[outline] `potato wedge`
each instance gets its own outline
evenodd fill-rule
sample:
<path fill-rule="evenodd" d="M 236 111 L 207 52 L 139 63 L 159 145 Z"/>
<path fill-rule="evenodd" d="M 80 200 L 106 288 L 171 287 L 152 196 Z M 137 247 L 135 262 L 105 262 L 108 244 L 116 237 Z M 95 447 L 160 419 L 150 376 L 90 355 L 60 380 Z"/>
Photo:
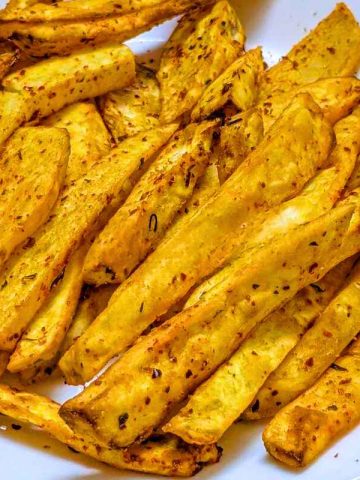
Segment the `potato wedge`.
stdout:
<path fill-rule="evenodd" d="M 8 363 L 10 356 L 11 355 L 7 352 L 0 352 L 0 377 L 4 374 L 7 368 Z"/>
<path fill-rule="evenodd" d="M 99 99 L 99 103 L 102 116 L 116 143 L 124 139 L 124 138 L 155 127 L 159 125 L 159 118 L 161 106 L 160 101 L 160 88 L 154 72 L 148 68 L 138 65 L 136 72 L 136 78 L 134 83 L 128 87 L 115 91 L 110 92 Z"/>
<path fill-rule="evenodd" d="M 256 396 L 255 402 L 258 407 L 255 412 L 248 411 L 247 418 L 256 418 L 272 417 L 283 407 L 289 403 L 313 385 L 326 369 L 331 365 L 360 330 L 359 316 L 360 312 L 360 301 L 359 297 L 360 281 L 360 267 L 356 266 L 345 288 L 341 290 L 319 318 L 313 327 L 309 330 L 295 347 L 286 357 L 279 367 L 271 374 Z"/>
<path fill-rule="evenodd" d="M 73 183 L 58 201 L 50 220 L 33 237 L 31 244 L 8 262 L 7 266 L 0 275 L 0 310 L 3 314 L 3 320 L 0 329 L 0 345 L 3 350 L 12 351 L 25 328 L 49 295 L 52 283 L 65 267 L 72 252 L 74 252 L 86 235 L 92 232 L 99 217 L 113 199 L 124 200 L 141 173 L 139 166 L 145 165 L 169 138 L 178 125 L 169 125 L 150 131 L 145 136 L 141 134 L 123 142 L 107 156 L 98 161 L 88 173 Z"/>
<path fill-rule="evenodd" d="M 299 192 L 316 171 L 327 160 L 332 138 L 330 126 L 323 119 L 317 107 L 308 95 L 297 98 L 259 146 L 237 170 L 214 197 L 185 222 L 182 228 L 169 233 L 158 247 L 127 281 L 123 283 L 112 297 L 107 308 L 65 354 L 59 364 L 66 377 L 68 383 L 80 383 L 93 377 L 106 363 L 109 359 L 135 341 L 142 332 L 173 305 L 180 301 L 195 284 L 221 266 L 231 254 L 235 247 L 249 234 L 250 226 L 260 214 Z M 243 228 L 248 222 L 249 228 Z"/>
<path fill-rule="evenodd" d="M 82 285 L 82 270 L 85 257 L 89 247 L 85 244 L 76 251 L 71 258 L 64 272 L 63 277 L 58 284 L 53 286 L 52 290 L 47 300 L 37 313 L 17 344 L 15 350 L 11 356 L 8 366 L 8 370 L 13 373 L 45 363 L 50 361 L 56 357 L 60 349 L 63 340 L 69 327 L 76 309 L 80 294 Z"/>
<path fill-rule="evenodd" d="M 0 159 L 1 181 L 0 193 L 2 200 L 0 206 L 0 267 L 6 261 L 17 246 L 33 234 L 48 218 L 57 199 L 65 177 L 70 151 L 69 139 L 66 131 L 54 128 L 33 127 L 19 129 L 7 143 Z"/>
<path fill-rule="evenodd" d="M 234 105 L 238 111 L 245 111 L 251 107 L 257 99 L 258 91 L 259 79 L 264 70 L 264 65 L 261 48 L 257 48 L 247 52 L 235 61 L 216 79 L 206 89 L 191 114 L 191 120 L 195 121 L 207 118 L 223 108 L 226 104 L 230 103 Z"/>
<path fill-rule="evenodd" d="M 332 269 L 329 273 L 315 284 L 306 287 L 285 305 L 271 314 L 259 325 L 255 328 L 233 356 L 226 362 L 205 382 L 195 391 L 184 408 L 163 427 L 163 431 L 172 433 L 193 444 L 205 444 L 212 443 L 212 439 L 219 439 L 224 433 L 249 405 L 253 400 L 257 392 L 271 372 L 277 368 L 286 355 L 299 341 L 302 336 L 328 304 L 345 281 L 346 277 L 354 264 L 354 258 L 351 257 Z"/>
<path fill-rule="evenodd" d="M 190 476 L 199 471 L 204 464 L 217 462 L 221 454 L 221 450 L 214 445 L 210 447 L 199 447 L 187 445 L 173 437 L 164 437 L 158 441 L 149 441 L 142 445 L 134 445 L 128 449 L 116 450 L 107 449 L 93 442 L 91 438 L 84 438 L 76 436 L 63 421 L 58 414 L 59 405 L 46 397 L 13 389 L 5 385 L 0 385 L 0 412 L 21 422 L 36 426 L 61 442 L 84 454 L 120 469 L 134 470 L 156 474 L 174 476 Z"/>
<path fill-rule="evenodd" d="M 164 0 L 154 5 L 119 16 L 94 19 L 84 19 L 80 21 L 57 21 L 34 23 L 27 23 L 16 21 L 0 21 L 0 38 L 11 39 L 20 49 L 25 50 L 28 54 L 38 57 L 57 55 L 67 55 L 82 48 L 86 45 L 92 48 L 108 43 L 114 42 L 118 44 L 135 36 L 170 18 L 199 6 L 205 6 L 214 0 Z"/>
<path fill-rule="evenodd" d="M 271 421 L 264 431 L 263 438 L 266 449 L 276 460 L 293 467 L 304 467 L 314 460 L 321 453 L 340 435 L 348 431 L 360 421 L 360 355 L 359 340 L 357 340 L 351 349 L 336 361 L 317 382 L 315 385 L 279 412 Z"/>
<path fill-rule="evenodd" d="M 360 27 L 352 13 L 344 3 L 339 3 L 331 13 L 324 19 L 304 38 L 298 43 L 284 56 L 280 62 L 265 72 L 260 88 L 260 100 L 264 100 L 278 93 L 291 91 L 294 87 L 314 82 L 322 78 L 351 76 L 356 73 L 360 65 Z"/>
<path fill-rule="evenodd" d="M 24 12 L 23 10 L 34 5 L 39 3 L 43 4 L 48 4 L 52 3 L 52 0 L 42 0 L 39 2 L 39 0 L 8 0 L 5 9 L 2 10 L 0 14 L 0 19 L 4 14 L 4 17 L 23 14 Z M 61 1 L 63 0 L 58 0 Z"/>
<path fill-rule="evenodd" d="M 1 81 L 11 68 L 17 61 L 20 55 L 18 50 L 12 45 L 8 42 L 0 42 L 0 79 Z"/>
<path fill-rule="evenodd" d="M 135 67 L 133 54 L 125 45 L 112 45 L 90 50 L 86 50 L 72 54 L 65 59 L 56 57 L 45 60 L 16 72 L 4 78 L 2 83 L 5 90 L 24 94 L 32 109 L 32 113 L 38 117 L 48 116 L 69 104 L 81 100 L 105 94 L 109 91 L 127 86 L 135 78 Z"/>
<path fill-rule="evenodd" d="M 177 132 L 140 180 L 131 193 L 125 203 L 116 213 L 93 243 L 88 253 L 84 266 L 84 279 L 86 283 L 98 285 L 113 283 L 121 283 L 126 279 L 148 254 L 154 250 L 160 242 L 179 211 L 191 196 L 198 180 L 203 174 L 210 160 L 214 122 L 206 122 L 199 125 L 191 124 L 181 131 Z"/>
<path fill-rule="evenodd" d="M 337 264 L 360 250 L 359 230 L 360 224 L 360 197 L 354 197 L 352 202 L 335 208 L 315 221 L 294 228 L 274 241 L 246 251 L 226 267 L 227 278 L 216 286 L 195 305 L 185 310 L 154 330 L 131 348 L 99 378 L 98 385 L 92 384 L 82 393 L 66 402 L 60 409 L 60 414 L 76 433 L 92 431 L 99 439 L 120 447 L 128 445 L 137 440 L 147 438 L 172 409 L 212 373 L 237 349 L 252 328 L 269 314 L 290 299 L 301 289 L 319 279 Z M 120 424 L 126 426 L 119 429 L 119 421 L 122 417 L 126 419 Z"/>
<path fill-rule="evenodd" d="M 167 123 L 174 120 L 192 109 L 200 98 L 206 87 L 213 81 L 230 65 L 240 56 L 243 51 L 245 38 L 244 31 L 234 10 L 226 0 L 221 0 L 210 7 L 206 7 L 188 14 L 182 18 L 164 48 L 159 69 L 157 75 L 160 84 L 162 104 L 161 121 Z"/>

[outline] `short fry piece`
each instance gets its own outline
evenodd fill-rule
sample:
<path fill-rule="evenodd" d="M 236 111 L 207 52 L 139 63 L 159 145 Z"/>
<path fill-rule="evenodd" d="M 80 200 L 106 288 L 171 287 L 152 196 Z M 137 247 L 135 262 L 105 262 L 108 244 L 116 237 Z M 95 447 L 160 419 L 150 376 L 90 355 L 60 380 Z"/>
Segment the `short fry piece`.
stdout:
<path fill-rule="evenodd" d="M 153 128 L 159 125 L 160 105 L 160 89 L 154 71 L 138 65 L 135 82 L 131 86 L 119 90 L 110 92 L 99 99 L 100 108 L 104 121 L 116 142 L 120 142 L 125 138 L 146 130 Z"/>
<path fill-rule="evenodd" d="M 221 109 L 228 103 L 232 103 L 240 111 L 244 111 L 252 107 L 257 98 L 258 90 L 259 78 L 264 69 L 264 66 L 261 49 L 257 48 L 247 52 L 235 61 L 205 90 L 196 106 L 193 110 L 191 116 L 192 121 L 208 118 L 212 114 Z"/>
<path fill-rule="evenodd" d="M 99 217 L 113 199 L 124 200 L 140 175 L 139 166 L 146 164 L 178 127 L 170 124 L 147 133 L 146 138 L 140 134 L 123 142 L 107 156 L 98 161 L 88 173 L 74 182 L 57 202 L 51 218 L 34 236 L 32 244 L 9 261 L 0 277 L 0 310 L 4 316 L 0 328 L 0 345 L 3 350 L 12 351 L 25 328 L 49 295 L 52 283 L 65 267 L 69 257 L 76 249 L 86 235 L 92 233 Z"/>
<path fill-rule="evenodd" d="M 165 123 L 171 122 L 193 108 L 201 96 L 207 85 L 217 78 L 243 51 L 245 38 L 242 26 L 234 10 L 226 0 L 221 0 L 210 7 L 206 7 L 188 14 L 182 18 L 163 50 L 160 67 L 157 75 L 160 83 L 161 89 L 162 104 L 161 121 Z"/>
<path fill-rule="evenodd" d="M 295 87 L 314 82 L 322 78 L 335 77 L 344 77 L 354 75 L 360 66 L 360 27 L 352 13 L 344 3 L 339 3 L 331 13 L 324 19 L 303 39 L 288 52 L 278 64 L 266 71 L 260 89 L 260 99 L 264 100 L 278 93 L 286 93 Z"/>
<path fill-rule="evenodd" d="M 337 360 L 318 381 L 315 385 L 279 412 L 271 421 L 264 431 L 263 438 L 266 449 L 275 459 L 290 466 L 297 467 L 303 467 L 309 464 L 321 453 L 341 434 L 345 433 L 358 423 L 360 419 L 360 354 L 359 341 L 358 339 L 350 350 Z"/>
<path fill-rule="evenodd" d="M 192 195 L 195 185 L 204 172 L 209 162 L 211 150 L 214 125 L 211 121 L 199 125 L 192 124 L 176 134 L 136 185 L 124 204 L 111 219 L 107 225 L 94 242 L 89 251 L 84 266 L 84 280 L 88 283 L 98 285 L 123 282 L 149 253 L 153 251 L 162 239 L 178 212 Z"/>
<path fill-rule="evenodd" d="M 1 197 L 0 212 L 0 266 L 6 261 L 17 246 L 33 234 L 47 219 L 57 199 L 65 177 L 70 152 L 68 135 L 65 131 L 53 128 L 34 127 L 19 129 L 7 143 L 0 159 L 1 180 L 0 193 Z"/>
<path fill-rule="evenodd" d="M 28 423 L 38 427 L 61 442 L 73 448 L 77 451 L 120 469 L 132 470 L 171 476 L 190 476 L 196 473 L 207 463 L 217 463 L 222 452 L 215 446 L 198 448 L 193 446 L 187 445 L 173 437 L 164 437 L 159 441 L 150 441 L 143 445 L 135 445 L 123 450 L 113 450 L 105 448 L 92 441 L 91 437 L 85 439 L 74 434 L 58 415 L 59 405 L 47 398 L 39 395 L 16 390 L 4 385 L 0 385 L 0 412 L 21 422 Z"/>

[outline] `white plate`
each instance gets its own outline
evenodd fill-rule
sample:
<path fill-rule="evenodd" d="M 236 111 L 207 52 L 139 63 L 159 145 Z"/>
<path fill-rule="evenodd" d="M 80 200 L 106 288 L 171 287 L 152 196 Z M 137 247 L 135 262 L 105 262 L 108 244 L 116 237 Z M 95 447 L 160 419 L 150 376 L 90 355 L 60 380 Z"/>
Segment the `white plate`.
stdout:
<path fill-rule="evenodd" d="M 230 429 L 220 443 L 225 448 L 221 463 L 204 469 L 196 478 L 200 480 L 208 479 L 225 480 L 241 479 L 254 480 L 350 480 L 360 479 L 360 429 L 357 429 L 339 441 L 311 466 L 304 470 L 295 472 L 281 467 L 271 460 L 266 454 L 261 440 L 262 424 L 237 424 Z M 74 453 L 43 434 L 23 428 L 16 431 L 11 428 L 12 421 L 1 416 L 0 423 L 0 478 L 5 480 L 110 480 L 120 478 L 131 480 L 143 480 L 151 477 L 129 472 L 120 472 Z M 265 58 L 269 64 L 273 64 L 298 40 L 335 6 L 336 0 L 238 0 L 235 4 L 247 32 L 249 48 L 259 45 L 263 46 Z M 171 21 L 135 39 L 128 42 L 135 53 L 153 57 L 155 52 L 168 37 L 176 21 Z M 35 388 L 38 392 L 47 394 L 58 401 L 62 401 L 78 392 L 79 388 L 65 387 L 60 384 L 49 383 Z M 360 0 L 347 0 L 349 6 L 360 21 Z M 0 0 L 0 6 L 4 5 L 5 0 Z"/>

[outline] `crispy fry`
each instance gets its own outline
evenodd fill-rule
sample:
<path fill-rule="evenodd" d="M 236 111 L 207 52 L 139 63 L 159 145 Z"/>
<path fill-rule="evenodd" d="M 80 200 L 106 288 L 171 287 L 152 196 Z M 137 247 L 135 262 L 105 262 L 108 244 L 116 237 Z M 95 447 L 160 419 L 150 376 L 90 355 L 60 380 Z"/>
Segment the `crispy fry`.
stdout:
<path fill-rule="evenodd" d="M 351 341 L 360 330 L 359 316 L 360 312 L 360 299 L 359 295 L 360 281 L 360 267 L 357 266 L 344 289 L 339 292 L 314 325 L 287 356 L 278 368 L 272 373 L 256 396 L 256 402 L 259 407 L 254 414 L 250 410 L 246 417 L 256 418 L 271 417 L 282 408 L 314 384 L 316 381 Z"/>
<path fill-rule="evenodd" d="M 29 127 L 18 130 L 7 143 L 0 159 L 1 181 L 0 193 L 2 200 L 0 207 L 0 267 L 6 261 L 17 246 L 33 234 L 47 219 L 56 201 L 63 183 L 70 153 L 68 136 L 66 131 L 53 128 Z"/>
<path fill-rule="evenodd" d="M 181 401 L 213 372 L 240 344 L 253 327 L 278 307 L 290 299 L 302 288 L 318 280 L 339 262 L 359 251 L 360 203 L 359 197 L 354 197 L 351 202 L 337 207 L 316 220 L 288 231 L 288 236 L 280 235 L 277 240 L 247 251 L 225 268 L 227 275 L 225 280 L 208 292 L 198 303 L 166 322 L 136 344 L 129 350 L 99 378 L 99 385 L 91 385 L 81 394 L 65 403 L 60 410 L 61 417 L 77 432 L 94 431 L 97 437 L 114 445 L 125 446 L 137 439 L 147 438 L 176 404 Z M 126 427 L 119 430 L 119 417 L 126 413 Z"/>
<path fill-rule="evenodd" d="M 66 55 L 82 48 L 86 45 L 93 48 L 102 44 L 114 42 L 118 44 L 135 36 L 172 17 L 199 6 L 203 6 L 213 2 L 211 0 L 164 0 L 155 5 L 122 15 L 96 19 L 84 19 L 80 21 L 57 21 L 37 23 L 27 23 L 16 21 L 4 21 L 0 23 L 0 38 L 10 39 L 21 49 L 32 55 L 39 57 L 55 55 Z"/>
<path fill-rule="evenodd" d="M 0 352 L 0 377 L 3 375 L 6 370 L 10 356 L 11 355 L 7 352 Z"/>
<path fill-rule="evenodd" d="M 4 315 L 0 330 L 0 343 L 3 350 L 12 351 L 22 332 L 49 295 L 52 283 L 64 268 L 71 254 L 79 245 L 82 239 L 96 227 L 96 222 L 108 204 L 115 198 L 124 200 L 140 175 L 139 167 L 141 158 L 146 164 L 171 135 L 178 126 L 170 125 L 147 132 L 146 138 L 141 134 L 125 141 L 109 154 L 97 162 L 90 171 L 72 184 L 58 201 L 51 218 L 44 227 L 36 232 L 33 244 L 9 261 L 7 266 L 0 276 L 0 309 Z"/>
<path fill-rule="evenodd" d="M 159 125 L 160 106 L 160 88 L 154 72 L 148 68 L 138 65 L 135 82 L 130 86 L 118 91 L 112 91 L 99 99 L 99 104 L 104 121 L 109 129 L 115 141 L 118 142 L 127 137 L 155 127 Z"/>
<path fill-rule="evenodd" d="M 352 13 L 344 3 L 339 3 L 331 13 L 324 19 L 303 39 L 290 50 L 278 64 L 266 71 L 260 89 L 260 99 L 264 100 L 272 96 L 276 93 L 287 92 L 298 86 L 314 82 L 322 78 L 351 76 L 356 73 L 360 65 L 360 28 Z"/>
<path fill-rule="evenodd" d="M 345 193 L 348 194 L 359 187 L 360 187 L 360 154 L 357 159 L 357 161 L 352 174 L 346 186 L 346 190 Z"/>
<path fill-rule="evenodd" d="M 245 39 L 243 29 L 235 12 L 226 0 L 221 0 L 214 5 L 185 15 L 181 20 L 164 48 L 161 59 L 160 67 L 157 75 L 160 83 L 162 103 L 161 121 L 167 124 L 192 109 L 200 98 L 206 87 L 214 80 L 242 53 Z"/>
<path fill-rule="evenodd" d="M 5 9 L 1 10 L 0 17 L 1 19 L 3 14 L 5 18 L 8 15 L 12 16 L 16 11 L 16 15 L 22 11 L 27 8 L 39 3 L 45 4 L 49 4 L 52 3 L 52 0 L 9 0 L 6 5 Z M 63 0 L 59 0 L 57 1 L 61 1 Z"/>
<path fill-rule="evenodd" d="M 360 357 L 359 340 L 357 340 L 352 348 L 340 358 L 326 372 L 315 385 L 279 412 L 265 429 L 263 436 L 265 446 L 269 453 L 277 460 L 290 466 L 303 467 L 307 465 L 329 446 L 339 435 L 346 432 L 359 422 L 360 418 Z"/>
<path fill-rule="evenodd" d="M 304 288 L 284 306 L 271 314 L 254 330 L 231 358 L 225 363 L 205 382 L 194 393 L 185 407 L 161 429 L 166 432 L 171 432 L 191 443 L 202 444 L 212 443 L 212 439 L 219 439 L 223 434 L 248 406 L 270 373 L 277 368 L 286 355 L 296 344 L 304 333 L 330 301 L 344 282 L 355 261 L 352 257 L 334 268 L 324 277 L 315 284 Z"/>
<path fill-rule="evenodd" d="M 47 398 L 39 395 L 16 390 L 4 385 L 0 385 L 0 412 L 21 422 L 31 424 L 39 428 L 61 442 L 68 445 L 77 451 L 118 468 L 172 476 L 189 476 L 195 474 L 207 463 L 216 463 L 219 459 L 221 452 L 216 446 L 198 448 L 188 445 L 173 437 L 164 437 L 158 441 L 150 441 L 142 445 L 134 445 L 127 449 L 113 450 L 105 448 L 92 441 L 91 437 L 85 439 L 74 434 L 58 415 L 59 405 Z"/>
<path fill-rule="evenodd" d="M 135 67 L 133 53 L 124 45 L 111 45 L 89 50 L 85 50 L 79 53 L 74 53 L 66 58 L 50 58 L 11 74 L 3 79 L 3 85 L 6 90 L 14 92 L 23 93 L 31 107 L 32 111 L 37 116 L 42 117 L 52 114 L 70 103 L 104 94 L 111 90 L 127 86 L 135 78 Z"/>
<path fill-rule="evenodd" d="M 199 125 L 193 123 L 181 131 L 176 133 L 173 138 L 137 184 L 125 203 L 112 218 L 91 246 L 84 265 L 84 280 L 88 283 L 98 285 L 123 282 L 149 253 L 154 250 L 162 239 L 178 212 L 192 195 L 196 182 L 203 174 L 209 162 L 212 143 L 212 135 L 215 126 L 213 122 L 206 122 Z"/>
<path fill-rule="evenodd" d="M 18 50 L 8 42 L 0 42 L 0 80 L 2 80 L 4 76 L 8 73 L 11 68 L 17 61 L 20 55 Z"/>
<path fill-rule="evenodd" d="M 257 98 L 259 81 L 260 74 L 264 72 L 264 66 L 261 49 L 257 48 L 247 52 L 235 61 L 216 79 L 211 84 L 204 92 L 191 114 L 192 121 L 196 121 L 200 119 L 205 119 L 215 112 L 221 109 L 229 102 L 236 106 L 237 110 L 244 111 L 252 107 Z"/>

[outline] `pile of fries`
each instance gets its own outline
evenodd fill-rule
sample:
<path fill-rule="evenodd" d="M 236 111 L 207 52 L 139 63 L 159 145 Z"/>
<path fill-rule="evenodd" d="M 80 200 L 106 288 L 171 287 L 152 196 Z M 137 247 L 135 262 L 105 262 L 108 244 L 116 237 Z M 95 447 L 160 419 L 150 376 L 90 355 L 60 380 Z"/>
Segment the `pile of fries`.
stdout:
<path fill-rule="evenodd" d="M 0 413 L 36 426 L 78 451 L 116 467 L 171 476 L 190 476 L 222 456 L 217 443 L 235 420 L 271 419 L 262 437 L 267 451 L 281 463 L 302 468 L 310 463 L 339 436 L 360 422 L 360 135 L 360 80 L 355 76 L 360 64 L 360 27 L 346 5 L 340 4 L 277 64 L 267 69 L 260 48 L 245 51 L 245 34 L 240 20 L 227 0 L 105 0 L 36 1 L 11 0 L 0 14 L 1 53 L 0 132 L 1 153 L 0 202 L 0 371 L 11 373 L 0 387 Z M 137 62 L 129 48 L 119 43 L 179 13 L 184 13 L 162 52 L 159 68 L 155 72 Z M 63 376 L 69 385 L 87 385 L 83 392 L 61 405 L 26 390 L 26 385 L 43 381 L 52 375 Z M 10 386 L 14 378 L 25 386 L 22 392 Z"/>

